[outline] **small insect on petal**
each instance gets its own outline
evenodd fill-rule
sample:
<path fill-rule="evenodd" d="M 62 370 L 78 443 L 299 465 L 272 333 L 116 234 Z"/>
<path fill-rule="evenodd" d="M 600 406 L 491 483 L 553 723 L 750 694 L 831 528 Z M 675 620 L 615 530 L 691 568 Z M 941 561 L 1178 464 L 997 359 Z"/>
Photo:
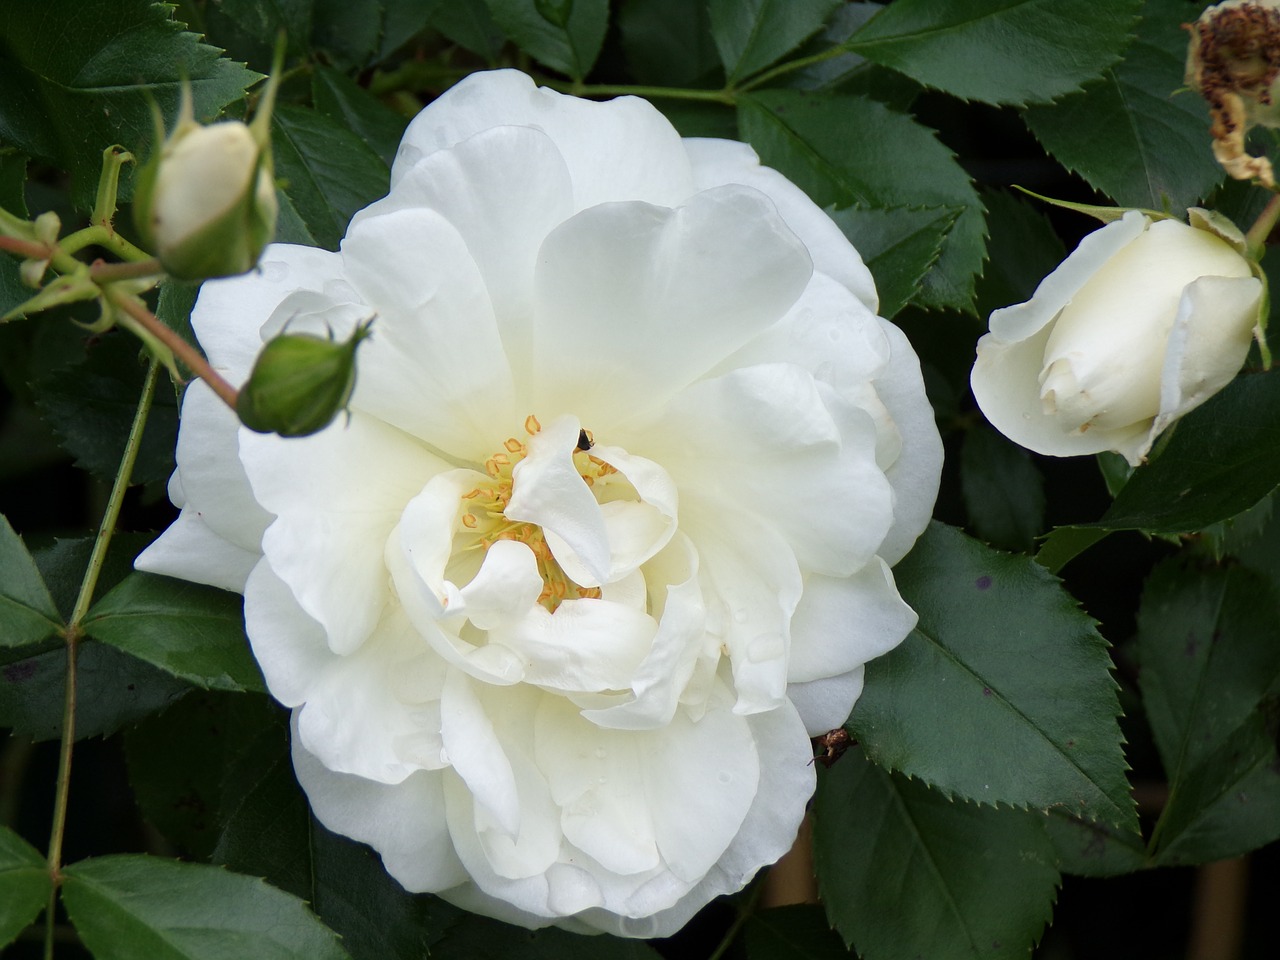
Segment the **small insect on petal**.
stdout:
<path fill-rule="evenodd" d="M 829 768 L 842 756 L 849 747 L 857 745 L 857 741 L 852 738 L 845 728 L 836 728 L 822 735 L 812 738 L 812 743 L 815 751 L 819 751 L 810 762 L 818 761 L 825 767 Z"/>

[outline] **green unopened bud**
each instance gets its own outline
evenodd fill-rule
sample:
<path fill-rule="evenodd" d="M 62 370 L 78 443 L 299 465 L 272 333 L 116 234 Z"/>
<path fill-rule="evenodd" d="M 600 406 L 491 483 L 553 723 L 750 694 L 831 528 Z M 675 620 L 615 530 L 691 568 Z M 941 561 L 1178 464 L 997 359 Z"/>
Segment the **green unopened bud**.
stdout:
<path fill-rule="evenodd" d="M 259 355 L 248 380 L 238 393 L 237 412 L 243 424 L 256 432 L 279 434 L 286 437 L 306 436 L 324 429 L 347 407 L 356 382 L 355 356 L 358 345 L 369 334 L 370 320 L 358 325 L 346 341 L 305 334 L 284 333 L 269 341 Z"/>
<path fill-rule="evenodd" d="M 197 280 L 243 273 L 255 267 L 263 248 L 273 239 L 278 212 L 273 173 L 269 124 L 275 89 L 275 77 L 271 78 L 252 126 L 236 120 L 202 126 L 195 121 L 189 88 L 184 86 L 178 123 L 139 173 L 134 204 L 134 217 L 139 233 L 169 274 L 180 279 Z"/>

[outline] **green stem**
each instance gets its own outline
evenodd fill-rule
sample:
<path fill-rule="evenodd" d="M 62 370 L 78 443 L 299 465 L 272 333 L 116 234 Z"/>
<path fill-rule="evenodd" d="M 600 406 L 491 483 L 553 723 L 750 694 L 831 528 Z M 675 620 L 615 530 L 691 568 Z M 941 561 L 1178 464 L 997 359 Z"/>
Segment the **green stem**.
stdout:
<path fill-rule="evenodd" d="M 138 298 L 109 287 L 103 293 L 113 304 L 126 312 L 148 332 L 172 351 L 174 355 L 207 384 L 233 411 L 237 409 L 237 390 L 211 367 L 205 358 L 179 335 L 150 312 Z"/>
<path fill-rule="evenodd" d="M 803 68 L 851 53 L 842 46 L 835 46 L 817 54 L 782 63 L 752 78 L 738 86 L 737 93 L 744 93 L 761 86 L 779 77 Z"/>
<path fill-rule="evenodd" d="M 742 903 L 737 916 L 708 960 L 720 960 L 738 936 L 742 928 L 754 913 L 757 904 L 764 889 L 763 877 L 759 877 L 746 900 Z"/>
<path fill-rule="evenodd" d="M 0 249 L 11 254 L 29 259 L 42 260 L 47 259 L 53 254 L 49 246 L 39 241 L 7 236 L 0 236 Z"/>
<path fill-rule="evenodd" d="M 120 280 L 137 279 L 151 277 L 163 277 L 164 268 L 157 259 L 153 258 L 145 261 L 120 263 L 106 263 L 99 261 L 90 265 L 89 272 L 90 277 L 95 283 L 102 284 Z"/>
<path fill-rule="evenodd" d="M 114 230 L 101 224 L 95 224 L 72 233 L 58 241 L 58 248 L 64 253 L 73 254 L 90 245 L 96 245 L 108 250 L 124 260 L 134 262 L 150 260 L 152 255 L 129 242 Z"/>
<path fill-rule="evenodd" d="M 1260 259 L 1265 250 L 1266 241 L 1280 216 L 1280 194 L 1273 194 L 1261 213 L 1246 234 L 1247 247 L 1250 254 L 1255 259 Z"/>
<path fill-rule="evenodd" d="M 82 636 L 80 625 L 89 610 L 139 451 L 144 430 L 155 393 L 159 364 L 153 357 L 150 363 L 121 460 L 70 619 L 64 632 L 67 648 L 67 668 L 59 761 L 54 807 L 47 862 L 53 884 L 46 912 L 45 960 L 52 960 L 56 928 L 57 891 L 61 882 L 62 846 L 65 828 L 73 747 L 77 684 L 76 665 L 79 642 Z"/>
<path fill-rule="evenodd" d="M 592 85 L 561 81 L 549 78 L 539 78 L 539 84 L 577 96 L 625 96 L 629 95 L 655 99 L 676 99 L 717 103 L 731 106 L 735 101 L 735 91 L 728 88 L 715 90 L 688 88 L 673 88 L 649 86 L 617 85 Z"/>
<path fill-rule="evenodd" d="M 143 433 L 155 393 L 159 362 L 152 358 L 145 376 L 143 388 L 105 511 L 93 548 L 88 566 L 69 623 L 69 630 L 78 632 L 80 623 L 88 611 L 114 530 L 140 447 Z"/>

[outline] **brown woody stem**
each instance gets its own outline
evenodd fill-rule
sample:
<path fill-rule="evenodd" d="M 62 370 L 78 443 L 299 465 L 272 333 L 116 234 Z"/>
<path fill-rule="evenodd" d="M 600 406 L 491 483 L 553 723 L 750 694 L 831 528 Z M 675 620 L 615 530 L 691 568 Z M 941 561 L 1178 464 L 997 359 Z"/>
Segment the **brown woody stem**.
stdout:
<path fill-rule="evenodd" d="M 230 383 L 213 369 L 202 355 L 185 340 L 150 312 L 142 302 L 133 296 L 108 289 L 105 293 L 112 303 L 127 313 L 145 329 L 171 350 L 175 356 L 210 387 L 221 400 L 235 412 L 237 408 L 237 391 Z"/>

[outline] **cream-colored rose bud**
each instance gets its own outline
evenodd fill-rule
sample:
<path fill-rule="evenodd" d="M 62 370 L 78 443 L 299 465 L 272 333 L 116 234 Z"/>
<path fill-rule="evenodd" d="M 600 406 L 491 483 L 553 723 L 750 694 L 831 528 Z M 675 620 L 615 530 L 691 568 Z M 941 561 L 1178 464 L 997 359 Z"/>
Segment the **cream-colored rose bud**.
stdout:
<path fill-rule="evenodd" d="M 273 239 L 278 212 L 268 129 L 270 96 L 252 126 L 239 121 L 226 121 L 203 126 L 194 121 L 189 93 L 184 88 L 182 108 L 176 128 L 139 174 L 133 215 L 144 243 L 153 251 L 168 273 L 181 279 L 196 280 L 240 274 L 254 268 L 264 247 Z"/>
<path fill-rule="evenodd" d="M 1204 211 L 1191 210 L 1191 225 L 1173 220 L 1154 221 L 1136 210 L 1093 233 L 1052 273 L 1040 283 L 1031 301 L 992 312 L 989 333 L 979 340 L 971 382 L 977 402 L 992 425 L 1020 445 L 1045 455 L 1066 456 L 1111 450 L 1123 454 L 1132 465 L 1142 461 L 1160 431 L 1224 387 L 1244 363 L 1266 297 L 1257 264 L 1244 255 L 1244 239 L 1235 228 Z"/>

